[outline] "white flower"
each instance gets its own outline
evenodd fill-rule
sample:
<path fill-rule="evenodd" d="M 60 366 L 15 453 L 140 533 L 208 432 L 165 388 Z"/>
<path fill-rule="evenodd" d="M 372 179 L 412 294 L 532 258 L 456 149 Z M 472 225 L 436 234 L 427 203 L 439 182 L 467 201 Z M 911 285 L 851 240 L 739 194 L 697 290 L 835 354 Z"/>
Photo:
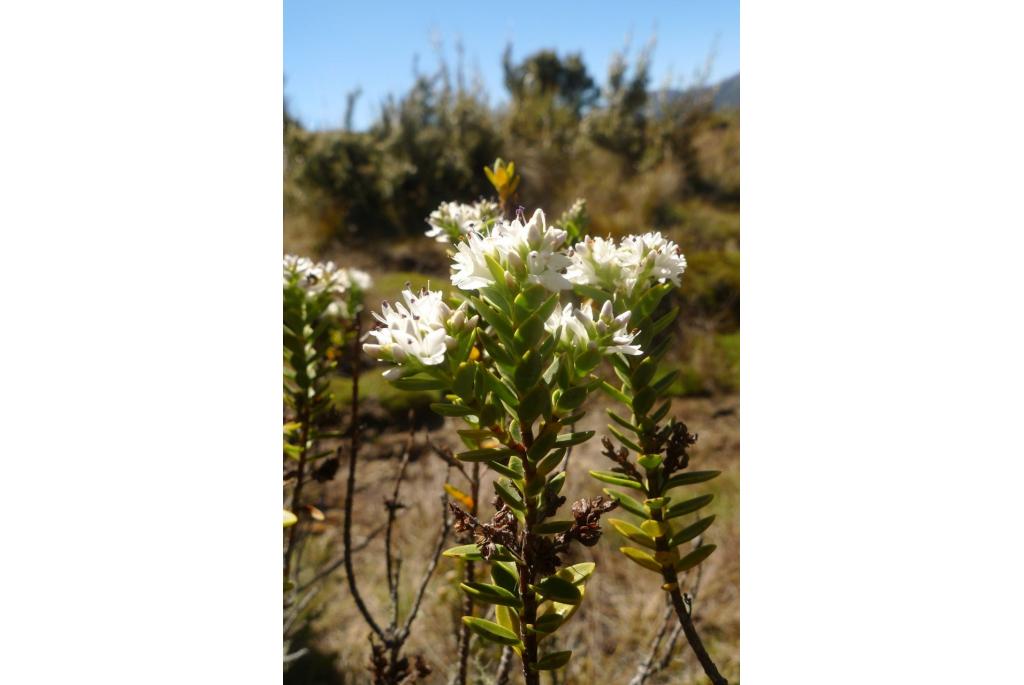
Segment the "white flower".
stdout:
<path fill-rule="evenodd" d="M 475 231 L 481 231 L 489 221 L 498 217 L 500 211 L 497 204 L 488 200 L 481 200 L 471 205 L 452 202 L 444 202 L 428 216 L 427 223 L 432 227 L 426 233 L 427 237 L 433 238 L 442 243 L 448 243 L 461 238 Z"/>
<path fill-rule="evenodd" d="M 592 348 L 600 349 L 603 354 L 616 354 L 638 355 L 642 353 L 639 346 L 632 343 L 638 332 L 629 332 L 627 328 L 630 317 L 630 311 L 617 316 L 613 315 L 611 303 L 606 301 L 601 311 L 599 318 L 595 320 L 593 310 L 589 303 L 576 309 L 570 303 L 561 309 L 555 308 L 544 327 L 551 333 L 559 332 L 559 340 L 561 344 L 577 350 Z"/>
<path fill-rule="evenodd" d="M 497 259 L 500 255 L 498 241 L 492 236 L 484 236 L 474 233 L 469 235 L 467 240 L 458 244 L 453 259 L 451 281 L 456 287 L 466 290 L 473 290 L 485 287 L 494 283 L 494 278 L 486 262 L 486 256 L 491 256 Z"/>
<path fill-rule="evenodd" d="M 571 283 L 595 286 L 613 292 L 626 284 L 627 273 L 620 255 L 620 251 L 614 240 L 598 237 L 588 238 L 574 245 L 570 254 L 571 264 L 565 273 L 567 278 Z"/>
<path fill-rule="evenodd" d="M 372 280 L 366 272 L 356 269 L 340 269 L 333 262 L 315 263 L 308 258 L 291 255 L 286 255 L 283 260 L 283 277 L 285 286 L 296 285 L 304 289 L 307 295 L 316 296 L 326 291 L 338 297 L 344 297 L 353 291 L 366 291 L 372 284 Z"/>
<path fill-rule="evenodd" d="M 491 256 L 506 270 L 525 278 L 525 282 L 539 284 L 551 291 L 570 289 L 571 285 L 562 272 L 572 263 L 562 249 L 568 235 L 565 231 L 554 227 L 547 227 L 543 211 L 537 209 L 529 221 L 524 223 L 519 217 L 512 221 L 498 221 L 487 236 L 471 234 L 466 242 L 459 244 L 454 259 L 452 281 L 455 286 L 467 290 L 479 289 L 494 283 L 494 277 L 487 267 L 486 256 Z"/>
<path fill-rule="evenodd" d="M 595 286 L 610 292 L 616 291 L 630 293 L 637 287 L 645 288 L 655 281 L 663 283 L 668 279 L 678 286 L 687 262 L 674 242 L 666 239 L 659 232 L 651 232 L 636 236 L 626 236 L 617 245 L 612 239 L 590 238 L 575 245 L 571 255 L 572 264 L 565 275 L 572 283 Z"/>
<path fill-rule="evenodd" d="M 373 315 L 381 325 L 366 335 L 374 338 L 377 342 L 363 344 L 364 351 L 382 361 L 392 361 L 400 365 L 412 357 L 424 365 L 436 365 L 443 362 L 448 347 L 453 341 L 448 334 L 445 325 L 452 313 L 450 307 L 442 301 L 442 293 L 428 290 L 416 295 L 408 287 L 401 293 L 404 301 L 393 304 L 383 302 L 380 315 L 374 311 Z"/>
<path fill-rule="evenodd" d="M 339 270 L 338 275 L 338 280 L 346 290 L 355 289 L 365 291 L 372 287 L 372 278 L 364 271 L 353 268 Z"/>
<path fill-rule="evenodd" d="M 680 283 L 680 278 L 686 267 L 685 259 L 674 242 L 663 237 L 660 232 L 650 232 L 637 236 L 626 236 L 620 243 L 620 259 L 625 266 L 632 271 L 630 289 L 639 283 L 643 287 L 652 279 L 660 283 L 670 280 L 677 287 Z"/>

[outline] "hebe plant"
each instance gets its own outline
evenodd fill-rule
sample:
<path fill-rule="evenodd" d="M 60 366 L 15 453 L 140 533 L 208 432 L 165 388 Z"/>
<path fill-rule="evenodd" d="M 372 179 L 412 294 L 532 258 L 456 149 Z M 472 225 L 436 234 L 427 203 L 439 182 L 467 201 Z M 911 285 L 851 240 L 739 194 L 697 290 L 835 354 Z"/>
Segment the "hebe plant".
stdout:
<path fill-rule="evenodd" d="M 473 534 L 475 543 L 448 549 L 447 556 L 490 561 L 492 583 L 463 583 L 463 590 L 478 601 L 497 605 L 496 622 L 472 616 L 463 619 L 479 637 L 512 647 L 521 656 L 526 683 L 538 683 L 538 671 L 563 667 L 572 653 L 567 651 L 540 653 L 541 642 L 567 622 L 581 601 L 594 564 L 563 567 L 561 557 L 574 541 L 589 547 L 599 540 L 599 516 L 615 504 L 602 498 L 575 501 L 570 518 L 559 518 L 567 474 L 559 468 L 568 448 L 592 438 L 593 431 L 574 432 L 570 426 L 582 417 L 580 406 L 602 382 L 594 373 L 607 355 L 640 355 L 628 327 L 629 312 L 616 315 L 610 302 L 595 315 L 590 305 L 576 306 L 564 270 L 571 264 L 564 230 L 548 226 L 540 209 L 528 221 L 521 212 L 514 221 L 497 220 L 489 230 L 468 232 L 454 251 L 452 282 L 461 290 L 460 303 L 448 305 L 440 292 L 404 290 L 401 303 L 385 303 L 376 317 L 380 324 L 364 347 L 368 354 L 394 365 L 384 374 L 397 388 L 443 390 L 445 401 L 431 405 L 441 415 L 462 418 L 467 427 L 458 431 L 467 448 L 456 456 L 463 461 L 481 463 L 499 475 L 494 482 L 497 510 L 490 521 L 481 521 L 452 504 L 457 531 Z"/>
<path fill-rule="evenodd" d="M 308 259 L 289 255 L 283 259 L 283 311 L 284 403 L 289 414 L 284 433 L 285 486 L 291 490 L 291 504 L 284 510 L 284 524 L 287 529 L 284 556 L 284 578 L 286 591 L 294 585 L 292 563 L 300 520 L 299 516 L 304 486 L 310 477 L 319 481 L 332 479 L 338 467 L 337 459 L 326 459 L 331 451 L 317 452 L 315 446 L 319 438 L 319 421 L 332 406 L 328 378 L 337 366 L 339 350 L 346 349 L 346 339 L 351 333 L 349 322 L 362 305 L 362 298 L 371 281 L 366 274 L 354 269 L 339 269 L 331 262 L 315 263 Z"/>
<path fill-rule="evenodd" d="M 675 245 L 655 232 L 616 241 L 592 237 L 575 246 L 570 274 L 578 291 L 618 310 L 629 310 L 639 331 L 635 341 L 646 351 L 643 357 L 613 356 L 609 359 L 620 382 L 618 387 L 607 384 L 603 387 L 631 413 L 627 419 L 611 408 L 607 411 L 614 423 L 607 427 L 623 447 L 617 448 L 604 437 L 605 455 L 616 464 L 611 471 L 590 471 L 593 478 L 637 493 L 635 497 L 620 490 L 605 490 L 622 508 L 639 519 L 638 524 L 614 518 L 609 521 L 621 535 L 641 547 L 625 546 L 619 550 L 638 565 L 659 575 L 690 643 L 709 678 L 717 684 L 726 682 L 705 650 L 696 631 L 680 589 L 678 574 L 698 566 L 716 549 L 714 545 L 702 545 L 685 552 L 679 548 L 698 539 L 713 523 L 714 515 L 688 522 L 683 519 L 711 503 L 712 494 L 690 496 L 682 489 L 718 477 L 719 471 L 689 471 L 688 448 L 697 441 L 684 424 L 669 416 L 671 400 L 665 397 L 677 371 L 659 374 L 659 367 L 673 338 L 671 327 L 678 314 L 678 307 L 665 308 L 665 300 L 685 269 L 685 261 Z"/>
<path fill-rule="evenodd" d="M 456 531 L 472 535 L 473 543 L 447 549 L 446 556 L 489 561 L 492 583 L 465 581 L 461 589 L 474 600 L 494 605 L 496 622 L 468 615 L 462 621 L 481 638 L 511 647 L 520 655 L 527 685 L 539 683 L 539 671 L 560 668 L 570 660 L 571 651 L 540 652 L 541 643 L 569 620 L 582 600 L 594 563 L 563 566 L 561 557 L 573 542 L 593 546 L 600 537 L 599 517 L 618 504 L 643 519 L 641 526 L 613 520 L 616 529 L 651 549 L 622 548 L 630 559 L 663 575 L 665 589 L 681 602 L 676 573 L 700 563 L 715 548 L 709 545 L 681 557 L 675 549 L 707 529 L 709 519 L 675 532 L 669 519 L 694 511 L 711 500 L 708 496 L 669 506 L 672 488 L 713 478 L 716 472 L 676 473 L 687 466 L 686 449 L 694 438 L 672 419 L 663 427 L 670 405 L 664 398 L 673 375 L 655 376 L 670 339 L 666 334 L 678 310 L 658 314 L 664 297 L 679 283 L 686 264 L 676 245 L 656 232 L 614 240 L 583 237 L 587 221 L 585 203 L 579 201 L 550 228 L 541 209 L 527 221 L 521 208 L 513 221 L 504 220 L 486 201 L 471 206 L 447 203 L 431 216 L 428 236 L 453 245 L 451 282 L 459 291 L 451 304 L 438 292 L 403 290 L 401 303 L 384 303 L 364 351 L 391 366 L 384 376 L 399 389 L 444 391 L 444 401 L 431 405 L 440 415 L 461 418 L 468 426 L 458 432 L 467 449 L 455 456 L 462 461 L 481 463 L 495 473 L 496 513 L 485 522 L 452 504 Z M 596 478 L 642 492 L 642 502 L 620 492 L 607 492 L 611 498 L 580 499 L 573 503 L 570 518 L 559 518 L 567 472 L 561 466 L 568 448 L 591 439 L 593 431 L 573 431 L 587 396 L 600 388 L 632 409 L 631 421 L 612 412 L 612 419 L 636 436 L 635 440 L 613 426 L 614 435 L 637 454 L 642 473 L 606 440 L 606 453 L 618 463 L 612 472 L 593 472 Z M 498 160 L 488 173 L 505 209 L 518 182 L 513 165 Z M 622 383 L 617 388 L 601 378 L 602 362 L 607 359 Z M 683 622 L 689 639 L 693 624 Z"/>

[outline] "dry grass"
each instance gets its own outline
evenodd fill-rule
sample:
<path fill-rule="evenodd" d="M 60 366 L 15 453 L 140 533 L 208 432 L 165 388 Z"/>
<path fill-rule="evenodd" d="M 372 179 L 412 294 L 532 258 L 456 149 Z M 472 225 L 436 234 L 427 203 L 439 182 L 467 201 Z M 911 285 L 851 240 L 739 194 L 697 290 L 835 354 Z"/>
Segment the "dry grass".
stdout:
<path fill-rule="evenodd" d="M 704 539 L 719 548 L 705 563 L 696 608 L 698 627 L 713 658 L 731 683 L 739 680 L 739 397 L 729 395 L 703 399 L 675 400 L 673 414 L 701 436 L 692 453 L 692 467 L 721 469 L 723 476 L 700 487 L 717 495 L 709 510 L 719 517 Z M 579 612 L 556 636 L 558 648 L 576 651 L 568 669 L 558 674 L 559 683 L 583 683 L 598 677 L 609 683 L 628 683 L 660 625 L 665 605 L 657 578 L 616 552 L 623 541 L 606 525 L 604 537 L 594 549 L 574 548 L 570 562 L 595 560 L 598 567 Z M 440 528 L 441 494 L 447 467 L 424 447 L 421 433 L 401 498 L 408 507 L 400 515 L 396 541 L 403 559 L 401 611 L 404 615 Z M 333 667 L 317 677 L 307 671 L 302 683 L 368 683 L 366 668 L 369 653 L 368 632 L 349 595 L 341 568 L 323 583 L 319 616 L 314 623 L 316 655 L 310 658 Z M 434 670 L 429 683 L 448 683 L 454 668 L 459 607 L 461 571 L 453 560 L 442 558 L 407 646 L 407 654 L 422 653 Z M 385 520 L 384 497 L 389 495 L 398 466 L 399 436 L 384 434 L 366 449 L 366 457 L 360 459 L 354 519 L 354 540 L 360 540 Z M 339 556 L 343 474 L 319 492 L 319 504 L 328 517 L 305 551 L 307 567 Z M 388 621 L 382 540 L 378 537 L 355 557 L 360 588 L 381 623 Z M 590 468 L 607 468 L 597 437 L 572 453 L 566 492 L 570 499 L 601 494 L 601 485 L 586 474 Z M 648 683 L 702 683 L 707 681 L 682 637 L 668 671 L 651 678 Z M 470 671 L 472 683 L 493 683 L 499 649 L 474 641 Z M 436 443 L 458 446 L 451 419 L 429 435 Z M 603 411 L 588 413 L 585 428 L 604 430 Z M 452 483 L 461 487 L 460 476 L 451 472 Z M 489 497 L 484 497 L 484 511 L 490 511 Z M 541 651 L 557 649 L 545 641 Z M 522 681 L 514 671 L 511 683 Z"/>

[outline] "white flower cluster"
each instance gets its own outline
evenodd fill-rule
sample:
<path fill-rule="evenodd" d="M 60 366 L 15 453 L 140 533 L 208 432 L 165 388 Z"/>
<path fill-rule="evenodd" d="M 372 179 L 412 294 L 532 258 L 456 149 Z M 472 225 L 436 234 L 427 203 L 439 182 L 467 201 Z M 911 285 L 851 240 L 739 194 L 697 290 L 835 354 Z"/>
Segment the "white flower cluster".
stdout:
<path fill-rule="evenodd" d="M 390 361 L 400 365 L 415 360 L 426 366 L 441 364 L 448 349 L 457 344 L 453 336 L 475 327 L 479 320 L 476 315 L 468 319 L 466 302 L 453 312 L 443 300 L 442 292 L 425 290 L 416 295 L 408 286 L 402 293 L 403 302 L 392 304 L 384 301 L 380 314 L 373 312 L 374 316 L 381 325 L 368 333 L 377 342 L 364 344 L 363 351 L 380 361 Z M 395 367 L 384 374 L 386 378 L 393 379 L 403 375 L 402 368 Z"/>
<path fill-rule="evenodd" d="M 493 257 L 505 270 L 524 275 L 527 283 L 539 284 L 551 291 L 570 289 L 572 285 L 562 273 L 572 262 L 562 249 L 567 237 L 565 230 L 546 226 L 545 215 L 539 208 L 526 223 L 519 217 L 512 221 L 499 220 L 488 234 L 471 233 L 466 241 L 459 243 L 455 254 L 451 279 L 455 286 L 465 290 L 476 290 L 496 283 L 494 275 L 488 267 L 486 258 Z"/>
<path fill-rule="evenodd" d="M 427 231 L 425 235 L 442 243 L 449 243 L 460 239 L 472 233 L 481 231 L 488 222 L 497 218 L 500 213 L 499 207 L 495 202 L 485 199 L 472 204 L 445 202 L 430 214 L 427 221 L 431 228 Z"/>
<path fill-rule="evenodd" d="M 610 292 L 620 291 L 631 294 L 636 288 L 645 289 L 655 282 L 662 283 L 669 281 L 678 286 L 680 278 L 686 267 L 686 261 L 674 242 L 663 237 L 660 232 L 651 232 L 643 234 L 624 237 L 617 243 L 611 239 L 599 238 L 588 238 L 573 246 L 570 254 L 571 264 L 565 275 L 571 283 L 595 286 Z"/>
<path fill-rule="evenodd" d="M 579 349 L 598 349 L 604 354 L 612 354 L 641 355 L 640 346 L 632 343 L 639 331 L 629 331 L 627 327 L 632 313 L 627 311 L 617 316 L 614 315 L 610 301 L 605 301 L 598 319 L 594 320 L 594 314 L 590 303 L 576 309 L 569 303 L 562 309 L 556 308 L 545 324 L 545 328 L 551 333 L 559 332 L 560 342 L 569 347 Z"/>
<path fill-rule="evenodd" d="M 283 260 L 283 279 L 286 286 L 294 283 L 305 289 L 309 294 L 314 295 L 327 291 L 338 296 L 344 296 L 353 291 L 365 291 L 371 287 L 373 281 L 366 272 L 352 268 L 339 268 L 331 261 L 314 263 L 310 259 L 293 255 L 286 255 Z"/>

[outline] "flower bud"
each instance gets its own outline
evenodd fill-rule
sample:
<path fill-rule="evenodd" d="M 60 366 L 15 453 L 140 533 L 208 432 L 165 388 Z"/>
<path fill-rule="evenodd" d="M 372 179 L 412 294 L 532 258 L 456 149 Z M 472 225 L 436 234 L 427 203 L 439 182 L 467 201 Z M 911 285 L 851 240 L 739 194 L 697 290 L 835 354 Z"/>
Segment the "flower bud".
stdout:
<path fill-rule="evenodd" d="M 465 311 L 461 306 L 448 321 L 449 328 L 458 331 L 462 330 L 465 323 Z"/>
<path fill-rule="evenodd" d="M 396 380 L 400 378 L 405 374 L 405 370 L 400 367 L 391 367 L 382 374 L 385 379 L 391 381 Z"/>
<path fill-rule="evenodd" d="M 523 267 L 523 262 L 521 257 L 516 250 L 512 250 L 507 254 L 507 259 L 511 268 L 517 271 L 521 271 Z"/>
<path fill-rule="evenodd" d="M 453 350 L 457 345 L 457 341 L 454 337 L 450 336 L 446 336 L 444 341 L 447 350 Z"/>
<path fill-rule="evenodd" d="M 407 360 L 408 356 L 405 350 L 399 345 L 391 346 L 390 352 L 392 357 L 395 362 L 401 364 Z"/>
<path fill-rule="evenodd" d="M 365 343 L 363 346 L 363 351 L 368 355 L 379 360 L 383 349 L 381 345 L 372 343 Z"/>
<path fill-rule="evenodd" d="M 610 300 L 606 300 L 603 305 L 601 310 L 600 317 L 601 321 L 609 322 L 613 317 L 613 310 L 612 305 Z"/>

